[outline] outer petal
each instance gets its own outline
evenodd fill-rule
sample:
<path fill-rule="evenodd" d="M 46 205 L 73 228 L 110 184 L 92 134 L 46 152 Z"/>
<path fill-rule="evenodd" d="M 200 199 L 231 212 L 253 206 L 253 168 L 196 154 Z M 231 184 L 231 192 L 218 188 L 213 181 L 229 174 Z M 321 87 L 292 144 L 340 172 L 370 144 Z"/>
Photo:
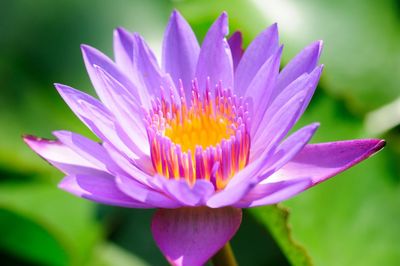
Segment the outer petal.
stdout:
<path fill-rule="evenodd" d="M 274 96 L 275 97 L 285 88 L 293 81 L 301 75 L 305 73 L 309 73 L 317 66 L 320 55 L 321 55 L 323 43 L 322 41 L 318 41 L 311 44 L 305 48 L 289 62 L 281 72 L 278 78 L 278 81 Z"/>
<path fill-rule="evenodd" d="M 156 243 L 164 255 L 173 266 L 197 266 L 204 265 L 211 256 L 224 246 L 226 242 L 230 240 L 239 228 L 242 217 L 242 210 L 229 207 L 217 209 L 210 209 L 203 206 L 198 208 L 182 208 L 170 210 L 164 209 L 157 210 L 153 218 L 151 228 Z"/>
<path fill-rule="evenodd" d="M 147 156 L 143 152 L 131 139 L 116 121 L 114 117 L 107 108 L 106 108 L 98 101 L 92 97 L 84 93 L 67 86 L 59 84 L 55 84 L 56 87 L 62 97 L 76 115 L 102 140 L 110 143 L 126 154 L 131 158 L 141 158 Z"/>
<path fill-rule="evenodd" d="M 86 159 L 80 155 L 72 149 L 58 141 L 39 138 L 33 136 L 24 136 L 24 140 L 27 145 L 34 151 L 44 159 L 57 168 L 68 175 L 77 174 L 87 173 L 91 173 L 93 169 L 102 171 L 103 165 L 94 163 Z"/>
<path fill-rule="evenodd" d="M 240 208 L 244 208 L 275 204 L 290 198 L 305 190 L 310 186 L 311 182 L 310 178 L 300 178 L 297 179 L 260 184 L 255 187 L 244 197 L 238 203 L 234 204 L 235 207 Z"/>
<path fill-rule="evenodd" d="M 98 172 L 90 175 L 80 174 L 65 177 L 59 184 L 58 187 L 77 196 L 91 200 L 100 203 L 109 205 L 125 207 L 132 208 L 154 208 L 150 205 L 146 204 L 137 201 L 129 197 L 120 191 L 116 186 L 114 181 L 114 177 L 104 172 Z"/>
<path fill-rule="evenodd" d="M 164 193 L 160 191 L 157 191 L 142 184 L 130 177 L 123 175 L 118 175 L 116 178 L 116 183 L 118 188 L 127 195 L 133 198 L 138 201 L 151 205 L 158 208 L 175 208 L 182 207 L 182 204 L 176 200 L 169 197 Z"/>
<path fill-rule="evenodd" d="M 108 97 L 104 93 L 105 87 L 104 89 L 103 84 L 99 79 L 94 66 L 99 66 L 121 83 L 122 83 L 124 87 L 128 89 L 132 99 L 139 102 L 141 101 L 140 93 L 144 93 L 132 81 L 132 80 L 125 75 L 117 66 L 114 62 L 105 55 L 96 49 L 92 47 L 86 45 L 82 45 L 81 48 L 86 68 L 93 85 L 99 97 L 104 104 L 108 107 Z"/>
<path fill-rule="evenodd" d="M 302 177 L 311 177 L 313 186 L 345 170 L 367 158 L 383 148 L 385 144 L 385 140 L 373 139 L 362 139 L 360 140 L 353 140 L 306 145 L 302 151 L 298 154 L 289 162 L 273 175 L 268 178 L 268 180 L 273 181 L 290 180 Z"/>
<path fill-rule="evenodd" d="M 210 84 L 212 88 L 221 81 L 224 88 L 233 88 L 233 65 L 231 51 L 225 37 L 228 33 L 228 16 L 224 11 L 220 16 L 213 24 L 210 28 L 205 37 L 200 50 L 199 58 L 196 70 L 196 75 L 200 90 L 204 91 L 206 87 L 207 78 L 210 77 Z"/>
<path fill-rule="evenodd" d="M 234 70 L 236 69 L 241 59 L 244 52 L 244 50 L 242 46 L 243 44 L 242 33 L 239 31 L 235 31 L 228 40 L 228 44 L 229 44 L 232 55 Z"/>
<path fill-rule="evenodd" d="M 117 188 L 114 181 L 114 177 L 102 170 L 104 168 L 104 164 L 92 156 L 101 156 L 102 155 L 92 154 L 91 157 L 84 153 L 94 149 L 83 150 L 82 146 L 78 144 L 80 147 L 75 146 L 73 149 L 58 141 L 54 141 L 36 138 L 32 136 L 27 136 L 23 138 L 27 144 L 42 157 L 57 168 L 68 175 L 59 185 L 60 188 L 78 196 L 83 197 L 98 202 L 106 204 L 126 207 L 143 208 L 151 208 L 152 206 L 141 203 L 129 197 L 119 190 Z M 76 152 L 77 148 L 81 151 Z"/>
<path fill-rule="evenodd" d="M 197 39 L 190 26 L 187 22 L 176 9 L 172 13 L 164 35 L 163 45 L 162 64 L 163 70 L 171 75 L 176 87 L 180 86 L 179 80 L 182 80 L 187 99 L 190 99 L 191 93 L 191 83 L 194 78 L 195 70 L 200 50 L 200 48 Z"/>
<path fill-rule="evenodd" d="M 311 124 L 311 125 L 304 127 L 293 134 L 275 149 L 270 152 L 265 152 L 255 161 L 246 166 L 243 170 L 236 174 L 223 190 L 214 194 L 207 203 L 208 207 L 216 208 L 236 204 L 260 182 L 269 176 L 293 158 L 312 137 L 318 126 L 318 124 Z"/>
<path fill-rule="evenodd" d="M 77 153 L 78 155 L 91 163 L 100 169 L 107 171 L 107 167 L 115 164 L 112 160 L 108 155 L 106 151 L 100 144 L 78 134 L 72 132 L 66 131 L 56 131 L 52 133 L 61 143 L 65 145 L 73 151 Z"/>
<path fill-rule="evenodd" d="M 250 151 L 250 162 L 255 160 L 261 156 L 261 154 L 267 152 L 273 148 L 276 147 L 294 125 L 300 112 L 304 102 L 305 92 L 300 90 L 296 95 L 286 102 L 282 102 L 280 106 L 273 103 L 269 109 L 266 112 L 258 127 L 258 131 L 252 135 L 252 147 Z M 269 111 L 272 107 L 273 112 Z"/>
<path fill-rule="evenodd" d="M 259 34 L 252 42 L 246 50 L 235 72 L 235 92 L 239 95 L 243 95 L 247 89 L 256 74 L 259 70 L 262 65 L 278 50 L 279 46 L 279 38 L 278 33 L 277 24 L 274 24 Z"/>

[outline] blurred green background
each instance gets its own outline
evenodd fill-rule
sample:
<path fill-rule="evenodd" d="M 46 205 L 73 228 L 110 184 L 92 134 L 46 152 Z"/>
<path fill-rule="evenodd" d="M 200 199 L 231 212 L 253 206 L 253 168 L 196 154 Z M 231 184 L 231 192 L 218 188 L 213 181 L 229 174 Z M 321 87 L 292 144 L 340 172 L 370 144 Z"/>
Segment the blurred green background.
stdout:
<path fill-rule="evenodd" d="M 237 29 L 242 30 L 246 46 L 263 28 L 277 21 L 284 46 L 284 64 L 306 45 L 317 39 L 324 39 L 325 46 L 321 62 L 326 65 L 318 90 L 299 125 L 319 120 L 321 126 L 312 142 L 373 137 L 386 138 L 388 145 L 379 154 L 335 178 L 284 203 L 290 212 L 272 207 L 253 209 L 244 213 L 244 221 L 232 244 L 241 265 L 373 266 L 380 265 L 393 266 L 400 265 L 400 182 L 399 173 L 400 133 L 398 125 L 400 121 L 400 22 L 400 2 L 393 0 L 318 1 L 314 0 L 238 1 L 197 1 L 59 0 L 1 0 L 0 5 L 0 265 L 85 265 L 89 266 L 130 265 L 167 265 L 151 238 L 149 225 L 152 211 L 133 210 L 102 206 L 77 198 L 57 189 L 56 185 L 62 176 L 25 146 L 21 139 L 22 134 L 27 133 L 49 138 L 52 130 L 65 129 L 93 137 L 91 133 L 79 122 L 57 94 L 51 83 L 60 82 L 93 94 L 82 60 L 79 47 L 81 43 L 89 44 L 112 56 L 112 30 L 119 25 L 140 33 L 159 54 L 162 35 L 171 10 L 176 7 L 187 18 L 201 41 L 209 26 L 222 10 L 229 11 L 231 32 Z"/>

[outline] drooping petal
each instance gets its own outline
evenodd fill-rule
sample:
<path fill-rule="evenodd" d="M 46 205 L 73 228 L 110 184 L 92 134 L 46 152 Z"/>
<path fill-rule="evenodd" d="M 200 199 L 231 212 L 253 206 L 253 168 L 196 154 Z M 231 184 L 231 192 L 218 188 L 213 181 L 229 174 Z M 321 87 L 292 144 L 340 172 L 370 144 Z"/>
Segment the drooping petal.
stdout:
<path fill-rule="evenodd" d="M 96 172 L 89 175 L 87 174 L 79 174 L 67 176 L 59 183 L 58 187 L 77 196 L 91 200 L 96 202 L 105 204 L 110 205 L 131 208 L 153 208 L 153 206 L 139 202 L 129 197 L 122 192 L 117 188 L 115 184 L 114 177 L 104 172 Z"/>
<path fill-rule="evenodd" d="M 313 185 L 317 184 L 339 173 L 364 160 L 383 148 L 385 144 L 385 140 L 373 139 L 362 139 L 358 140 L 352 140 L 333 142 L 306 145 L 301 152 L 297 154 L 294 158 L 273 175 L 268 178 L 269 180 L 274 181 L 289 180 L 304 177 L 310 177 Z"/>
<path fill-rule="evenodd" d="M 97 94 L 102 102 L 108 107 L 108 97 L 104 93 L 105 88 L 103 87 L 103 83 L 100 81 L 96 72 L 95 66 L 99 66 L 121 83 L 122 83 L 125 88 L 127 88 L 131 96 L 132 100 L 140 102 L 141 101 L 141 97 L 140 93 L 144 93 L 137 86 L 137 84 L 132 82 L 132 81 L 125 73 L 121 71 L 113 61 L 105 55 L 96 49 L 87 45 L 82 45 L 81 48 L 86 68 L 92 83 L 95 89 Z"/>
<path fill-rule="evenodd" d="M 231 52 L 225 36 L 229 33 L 228 22 L 228 16 L 224 11 L 210 28 L 206 35 L 202 44 L 196 69 L 196 76 L 199 85 L 200 91 L 204 91 L 206 87 L 207 78 L 210 78 L 210 84 L 212 88 L 221 81 L 224 88 L 233 88 L 233 64 Z"/>
<path fill-rule="evenodd" d="M 101 139 L 110 143 L 132 158 L 140 158 L 147 155 L 128 137 L 126 133 L 116 121 L 114 116 L 110 112 L 110 111 L 94 98 L 82 92 L 61 84 L 55 84 L 58 91 L 64 100 L 69 106 L 73 112 L 77 115 L 86 126 Z"/>
<path fill-rule="evenodd" d="M 297 179 L 289 180 L 273 182 L 269 182 L 264 184 L 260 184 L 256 186 L 237 203 L 234 204 L 235 207 L 240 208 L 246 208 L 267 205 L 275 204 L 290 198 L 294 196 L 308 188 L 311 184 L 310 178 L 299 178 Z"/>
<path fill-rule="evenodd" d="M 317 65 L 322 51 L 323 43 L 322 41 L 318 41 L 311 44 L 305 48 L 289 62 L 281 72 L 278 78 L 276 89 L 274 93 L 275 98 L 280 92 L 301 75 L 305 73 L 309 73 L 314 70 Z"/>
<path fill-rule="evenodd" d="M 106 171 L 109 166 L 114 165 L 114 163 L 107 153 L 105 149 L 98 143 L 91 140 L 85 137 L 75 133 L 67 131 L 54 131 L 53 134 L 62 144 L 66 146 L 79 155 L 79 159 L 81 157 L 88 161 L 94 165 L 99 169 Z"/>
<path fill-rule="evenodd" d="M 162 67 L 165 72 L 170 74 L 174 82 L 176 87 L 180 86 L 179 80 L 182 80 L 183 86 L 185 90 L 187 99 L 190 99 L 191 93 L 191 83 L 194 78 L 196 66 L 200 50 L 199 44 L 193 31 L 187 22 L 177 10 L 174 10 L 171 15 L 170 19 L 165 31 L 163 43 L 162 58 Z"/>
<path fill-rule="evenodd" d="M 274 24 L 259 34 L 252 42 L 245 51 L 245 52 L 235 72 L 235 91 L 238 95 L 242 96 L 249 86 L 254 77 L 261 67 L 272 55 L 276 53 L 279 48 L 279 38 L 278 33 L 277 24 Z"/>
<path fill-rule="evenodd" d="M 241 59 L 244 52 L 243 46 L 243 42 L 242 33 L 239 31 L 235 31 L 228 40 L 228 44 L 229 44 L 232 55 L 233 65 L 235 71 Z"/>
<path fill-rule="evenodd" d="M 91 173 L 93 169 L 100 170 L 100 172 L 103 168 L 103 165 L 94 163 L 86 159 L 70 148 L 59 141 L 39 138 L 32 136 L 28 135 L 24 137 L 25 143 L 34 151 L 44 159 L 67 175 L 87 173 Z"/>
<path fill-rule="evenodd" d="M 209 258 L 215 254 L 220 249 L 231 239 L 238 229 L 240 225 L 242 217 L 242 213 L 240 209 L 230 207 L 215 209 L 211 209 L 204 207 L 197 208 L 161 209 L 156 211 L 152 221 L 151 229 L 156 243 L 164 255 L 171 264 L 175 266 L 200 266 L 205 264 Z"/>
<path fill-rule="evenodd" d="M 312 124 L 302 128 L 294 133 L 275 149 L 270 152 L 264 152 L 256 161 L 249 164 L 241 171 L 237 173 L 223 190 L 213 195 L 207 202 L 207 206 L 215 208 L 232 205 L 238 202 L 258 184 L 284 165 L 289 161 L 306 145 L 313 135 L 318 127 L 318 124 Z"/>

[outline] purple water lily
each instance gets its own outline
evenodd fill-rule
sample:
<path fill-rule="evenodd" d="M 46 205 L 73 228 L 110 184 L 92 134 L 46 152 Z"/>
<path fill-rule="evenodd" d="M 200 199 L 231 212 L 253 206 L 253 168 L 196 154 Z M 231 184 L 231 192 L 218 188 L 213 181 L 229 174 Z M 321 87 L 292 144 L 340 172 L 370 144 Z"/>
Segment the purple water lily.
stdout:
<path fill-rule="evenodd" d="M 227 42 L 228 18 L 225 12 L 213 23 L 200 46 L 190 26 L 178 12 L 174 10 L 166 29 L 163 44 L 161 68 L 151 50 L 140 35 L 119 28 L 114 31 L 115 62 L 91 46 L 82 45 L 82 51 L 87 70 L 100 101 L 82 92 L 61 84 L 55 85 L 59 93 L 72 110 L 100 139 L 99 143 L 69 131 L 54 131 L 55 140 L 48 140 L 26 135 L 25 141 L 35 152 L 66 174 L 59 187 L 75 195 L 100 203 L 131 208 L 157 208 L 151 226 L 155 242 L 172 265 L 202 265 L 229 241 L 240 226 L 243 208 L 274 204 L 292 197 L 365 159 L 382 148 L 386 142 L 378 139 L 364 139 L 315 144 L 307 144 L 318 127 L 317 123 L 303 127 L 287 137 L 286 136 L 305 110 L 315 90 L 323 68 L 318 62 L 322 48 L 322 41 L 314 42 L 305 48 L 279 72 L 282 47 L 279 43 L 277 24 L 272 25 L 258 35 L 244 52 L 242 48 L 242 38 L 239 32 L 233 34 Z"/>

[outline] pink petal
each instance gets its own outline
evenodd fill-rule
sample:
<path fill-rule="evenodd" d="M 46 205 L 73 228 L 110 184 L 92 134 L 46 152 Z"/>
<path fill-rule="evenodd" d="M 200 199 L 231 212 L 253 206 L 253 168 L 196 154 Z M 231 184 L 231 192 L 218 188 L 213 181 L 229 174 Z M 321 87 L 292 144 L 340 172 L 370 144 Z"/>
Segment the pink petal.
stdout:
<path fill-rule="evenodd" d="M 243 46 L 243 42 L 242 33 L 239 31 L 235 31 L 228 40 L 228 44 L 229 44 L 232 55 L 234 70 L 236 69 L 241 59 L 244 52 Z"/>
<path fill-rule="evenodd" d="M 174 10 L 171 15 L 169 22 L 165 31 L 163 43 L 162 66 L 165 72 L 170 74 L 177 88 L 180 86 L 179 80 L 182 80 L 183 86 L 186 93 L 186 97 L 190 100 L 191 92 L 191 83 L 194 78 L 195 70 L 200 50 L 199 44 L 193 31 L 187 22 L 177 10 Z"/>
<path fill-rule="evenodd" d="M 205 37 L 201 47 L 196 71 L 196 75 L 199 85 L 200 91 L 204 91 L 206 87 L 207 78 L 210 77 L 210 84 L 212 88 L 221 81 L 224 88 L 233 88 L 233 65 L 231 52 L 225 36 L 227 35 L 229 30 L 228 25 L 228 16 L 224 11 L 210 28 Z"/>
<path fill-rule="evenodd" d="M 157 210 L 153 218 L 151 227 L 154 239 L 161 251 L 170 263 L 175 266 L 198 266 L 203 265 L 220 249 L 231 239 L 238 229 L 240 225 L 242 217 L 242 213 L 240 209 L 233 208 L 229 207 L 217 209 L 211 209 L 204 207 L 196 208 L 163 209 Z"/>
<path fill-rule="evenodd" d="M 102 170 L 104 166 L 101 164 L 96 164 L 84 158 L 72 149 L 58 141 L 39 138 L 33 136 L 24 136 L 24 140 L 27 145 L 34 151 L 44 159 L 57 168 L 63 172 L 67 174 L 76 174 L 80 173 L 90 172 L 94 169 L 98 170 Z"/>
<path fill-rule="evenodd" d="M 79 155 L 79 158 L 83 158 L 93 164 L 97 166 L 97 168 L 106 171 L 109 166 L 114 165 L 114 163 L 110 157 L 108 156 L 107 152 L 100 144 L 80 135 L 72 132 L 66 131 L 56 131 L 52 134 L 63 144 Z"/>
<path fill-rule="evenodd" d="M 278 33 L 277 24 L 273 24 L 262 32 L 254 39 L 246 50 L 235 72 L 235 90 L 241 97 L 248 88 L 252 89 L 249 86 L 254 77 L 264 63 L 275 53 L 276 53 L 279 47 L 279 38 Z"/>
<path fill-rule="evenodd" d="M 304 177 L 310 177 L 312 180 L 312 185 L 318 184 L 335 175 L 366 159 L 383 148 L 385 144 L 385 140 L 373 139 L 362 139 L 358 140 L 352 140 L 305 145 L 304 149 L 272 176 L 267 179 L 274 181 L 289 180 Z"/>

